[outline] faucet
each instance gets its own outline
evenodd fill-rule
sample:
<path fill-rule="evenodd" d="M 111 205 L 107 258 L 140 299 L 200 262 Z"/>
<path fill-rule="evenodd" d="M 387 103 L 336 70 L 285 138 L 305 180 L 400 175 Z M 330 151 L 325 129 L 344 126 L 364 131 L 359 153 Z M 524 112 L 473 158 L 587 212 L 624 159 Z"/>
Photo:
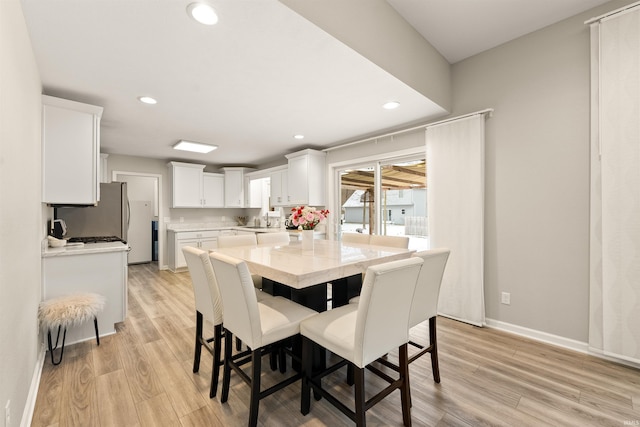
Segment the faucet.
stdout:
<path fill-rule="evenodd" d="M 266 227 L 269 228 L 271 225 L 271 221 L 270 223 L 268 214 L 265 214 L 264 217 L 266 223 Z"/>

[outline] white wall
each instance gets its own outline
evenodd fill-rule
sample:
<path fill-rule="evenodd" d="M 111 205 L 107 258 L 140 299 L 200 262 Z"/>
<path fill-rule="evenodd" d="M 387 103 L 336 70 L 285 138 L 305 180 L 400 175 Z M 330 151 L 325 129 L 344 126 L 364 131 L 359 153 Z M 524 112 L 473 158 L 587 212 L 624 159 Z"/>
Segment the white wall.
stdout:
<path fill-rule="evenodd" d="M 38 338 L 37 309 L 41 296 L 41 270 L 40 265 L 41 242 L 45 235 L 43 220 L 44 209 L 41 203 L 41 139 L 40 135 L 41 99 L 41 84 L 19 0 L 1 0 L 0 5 L 0 225 L 0 285 L 0 406 L 3 418 L 6 401 L 11 400 L 11 426 L 19 425 L 27 401 L 32 380 L 37 367 L 40 347 Z"/>

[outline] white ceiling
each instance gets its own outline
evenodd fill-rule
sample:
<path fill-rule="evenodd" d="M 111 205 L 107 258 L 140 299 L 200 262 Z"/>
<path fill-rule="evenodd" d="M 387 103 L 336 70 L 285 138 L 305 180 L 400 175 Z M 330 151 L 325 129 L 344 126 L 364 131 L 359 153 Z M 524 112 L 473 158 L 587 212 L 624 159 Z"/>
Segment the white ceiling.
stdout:
<path fill-rule="evenodd" d="M 283 159 L 284 154 L 304 148 L 321 148 L 406 125 L 424 122 L 447 113 L 442 108 L 275 0 L 211 0 L 221 20 L 211 28 L 193 22 L 185 12 L 190 0 L 145 0 L 125 1 L 101 0 L 21 0 L 45 94 L 104 106 L 101 133 L 102 152 L 221 165 L 260 165 Z M 479 52 L 604 2 L 593 0 L 387 0 L 451 62 Z M 219 145 L 220 149 L 205 155 L 179 152 L 170 148 L 180 138 Z M 142 105 L 136 98 L 144 94 L 158 98 L 156 106 Z M 380 108 L 387 100 L 399 100 L 402 107 L 391 111 Z M 306 136 L 301 142 L 292 138 L 299 132 Z"/>

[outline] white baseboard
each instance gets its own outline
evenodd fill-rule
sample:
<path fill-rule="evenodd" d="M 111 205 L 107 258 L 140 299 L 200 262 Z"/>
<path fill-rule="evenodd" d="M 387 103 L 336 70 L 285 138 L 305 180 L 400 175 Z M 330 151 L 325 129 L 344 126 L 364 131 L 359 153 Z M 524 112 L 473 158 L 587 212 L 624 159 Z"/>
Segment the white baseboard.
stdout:
<path fill-rule="evenodd" d="M 575 340 L 535 330 L 492 319 L 486 318 L 485 321 L 487 327 L 493 328 L 518 335 L 538 341 L 554 345 L 587 354 L 590 354 L 588 343 Z"/>
<path fill-rule="evenodd" d="M 31 425 L 38 393 L 41 376 L 46 354 L 46 350 L 44 345 L 41 345 L 35 367 L 31 382 L 20 425 L 22 427 L 28 427 Z"/>

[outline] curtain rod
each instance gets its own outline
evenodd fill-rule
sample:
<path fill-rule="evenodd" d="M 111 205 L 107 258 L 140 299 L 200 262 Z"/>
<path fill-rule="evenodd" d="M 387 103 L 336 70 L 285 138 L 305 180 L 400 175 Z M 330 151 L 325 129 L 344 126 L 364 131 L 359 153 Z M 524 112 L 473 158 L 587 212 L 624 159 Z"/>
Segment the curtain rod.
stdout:
<path fill-rule="evenodd" d="M 640 5 L 640 1 L 638 1 L 633 3 L 615 10 L 609 12 L 604 14 L 597 17 L 592 18 L 584 22 L 585 26 L 596 22 L 608 17 L 628 10 L 638 6 Z"/>
<path fill-rule="evenodd" d="M 355 141 L 332 147 L 326 148 L 320 151 L 327 152 L 366 142 L 375 140 L 408 132 L 415 130 L 421 129 L 425 129 L 429 127 L 464 118 L 487 113 L 491 116 L 494 110 L 491 107 L 486 109 L 450 118 L 435 122 L 417 126 L 410 128 L 397 131 L 385 134 L 367 138 L 360 140 Z"/>

